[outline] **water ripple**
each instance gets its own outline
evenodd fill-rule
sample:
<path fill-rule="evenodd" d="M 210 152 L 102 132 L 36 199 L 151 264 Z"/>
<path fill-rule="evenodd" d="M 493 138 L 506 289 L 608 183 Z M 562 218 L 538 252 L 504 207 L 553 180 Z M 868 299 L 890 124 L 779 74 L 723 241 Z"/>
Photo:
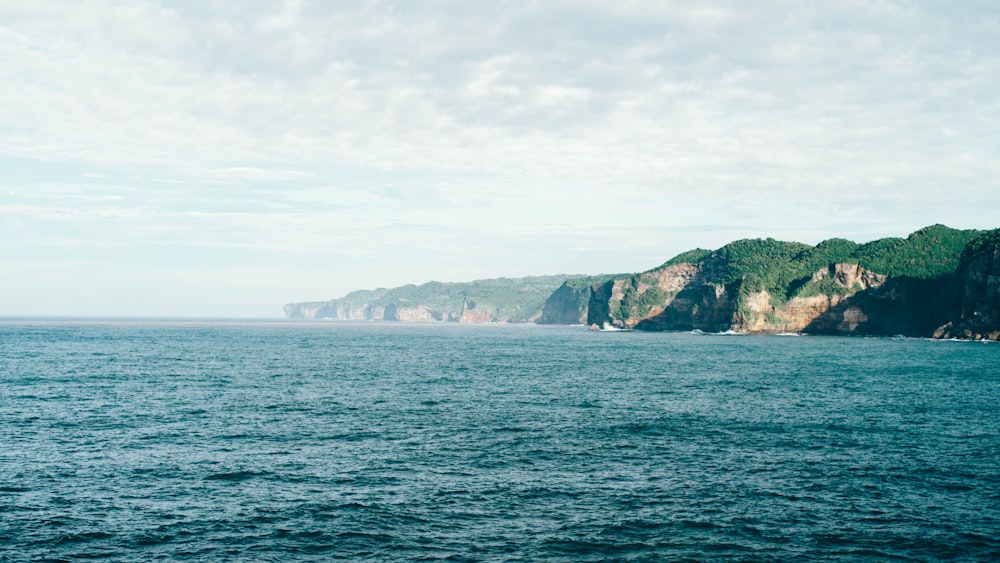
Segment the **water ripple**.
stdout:
<path fill-rule="evenodd" d="M 0 428 L 5 438 L 0 459 L 0 560 L 76 561 L 81 559 L 190 561 L 319 559 L 484 561 L 831 560 L 999 560 L 1000 547 L 1000 347 L 957 342 L 835 338 L 723 338 L 694 334 L 602 334 L 579 329 L 506 326 L 463 327 L 356 324 L 0 323 Z"/>

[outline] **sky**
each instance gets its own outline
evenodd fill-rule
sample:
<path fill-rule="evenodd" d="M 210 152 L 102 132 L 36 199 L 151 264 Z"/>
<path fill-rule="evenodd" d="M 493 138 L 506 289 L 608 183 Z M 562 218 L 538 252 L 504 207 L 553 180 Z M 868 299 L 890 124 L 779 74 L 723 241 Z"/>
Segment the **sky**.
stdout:
<path fill-rule="evenodd" d="M 646 270 L 691 247 L 717 248 L 737 238 L 772 238 L 812 243 L 836 236 L 863 242 L 941 223 L 957 228 L 1000 228 L 1000 4 L 993 1 L 580 1 L 412 2 L 0 0 L 0 315 L 280 317 L 284 303 L 332 299 L 355 289 L 526 275 L 619 273 Z"/>

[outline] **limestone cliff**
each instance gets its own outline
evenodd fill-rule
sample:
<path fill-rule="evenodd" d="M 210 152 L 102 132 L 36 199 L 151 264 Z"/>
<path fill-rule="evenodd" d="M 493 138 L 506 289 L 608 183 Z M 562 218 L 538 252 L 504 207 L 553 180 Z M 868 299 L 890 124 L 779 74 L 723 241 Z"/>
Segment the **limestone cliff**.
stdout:
<path fill-rule="evenodd" d="M 405 322 L 458 322 L 460 319 L 452 312 L 436 310 L 423 305 L 413 306 L 400 306 L 393 303 L 384 307 L 382 317 L 373 317 L 373 320 L 379 320 Z"/>
<path fill-rule="evenodd" d="M 328 302 L 293 303 L 283 306 L 287 318 L 318 319 L 356 320 L 371 320 L 377 317 L 381 318 L 385 307 L 380 307 L 370 302 L 359 302 L 333 300 Z"/>
<path fill-rule="evenodd" d="M 387 289 L 365 290 L 350 293 L 341 298 L 321 302 L 291 303 L 284 307 L 286 317 L 293 318 L 343 320 L 365 320 L 411 322 L 460 322 L 471 323 L 494 322 L 533 322 L 539 318 L 545 301 L 569 276 L 535 276 L 520 278 L 495 278 L 462 283 L 431 282 L 420 285 L 410 285 Z"/>
<path fill-rule="evenodd" d="M 990 338 L 1000 327 L 996 245 L 981 244 L 980 253 L 962 252 L 981 232 L 956 230 L 937 225 L 915 232 L 905 239 L 884 239 L 861 245 L 837 238 L 813 246 L 765 239 L 737 241 L 716 251 L 695 250 L 682 255 L 653 270 L 631 276 L 622 276 L 591 286 L 587 312 L 587 324 L 643 330 L 688 330 L 752 332 L 804 332 L 813 333 L 929 336 L 949 318 L 959 319 L 939 331 L 944 336 L 957 334 L 969 338 Z M 965 305 L 955 314 L 954 287 L 959 260 L 960 293 Z"/>
<path fill-rule="evenodd" d="M 447 284 L 440 282 L 355 292 L 331 301 L 287 304 L 284 311 L 288 317 L 411 322 L 536 322 L 542 324 L 581 324 L 642 330 L 677 330 L 732 331 L 750 333 L 785 332 L 926 336 L 1000 340 L 1000 230 L 984 232 L 932 225 L 902 238 L 885 238 L 861 244 L 842 239 L 829 239 L 814 246 L 771 239 L 743 239 L 716 250 L 693 249 L 651 270 L 637 274 L 588 277 L 547 276 Z"/>
<path fill-rule="evenodd" d="M 816 294 L 799 295 L 781 304 L 775 304 L 775 300 L 765 291 L 748 294 L 741 312 L 736 315 L 733 329 L 748 332 L 783 332 L 856 333 L 867 328 L 870 320 L 864 309 L 853 298 L 860 293 L 880 288 L 886 281 L 887 276 L 872 272 L 856 264 L 835 264 L 811 274 L 809 284 L 818 285 L 829 279 L 835 291 Z"/>
<path fill-rule="evenodd" d="M 860 292 L 880 287 L 886 281 L 886 276 L 871 272 L 855 264 L 835 264 L 815 272 L 810 277 L 811 283 L 819 283 L 828 278 L 842 291 L 825 294 L 797 296 L 779 305 L 767 291 L 742 291 L 743 282 L 721 283 L 724 265 L 717 259 L 695 264 L 679 264 L 628 279 L 613 280 L 593 291 L 601 303 L 592 303 L 594 313 L 588 317 L 588 323 L 643 330 L 688 330 L 754 332 L 796 332 L 800 331 L 853 333 L 864 327 L 869 320 L 862 308 L 851 301 Z"/>
<path fill-rule="evenodd" d="M 732 322 L 731 297 L 725 285 L 712 282 L 720 278 L 719 269 L 722 265 L 718 259 L 709 258 L 696 263 L 678 263 L 633 276 L 615 278 L 593 287 L 588 307 L 587 324 L 591 325 L 650 330 L 725 330 Z"/>

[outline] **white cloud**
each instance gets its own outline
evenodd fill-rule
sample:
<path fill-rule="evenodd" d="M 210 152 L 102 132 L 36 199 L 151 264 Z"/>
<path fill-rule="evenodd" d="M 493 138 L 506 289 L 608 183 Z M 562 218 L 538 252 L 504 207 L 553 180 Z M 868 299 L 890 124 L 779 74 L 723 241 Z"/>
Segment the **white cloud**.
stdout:
<path fill-rule="evenodd" d="M 0 231 L 5 246 L 65 238 L 67 228 L 91 241 L 242 249 L 246 267 L 284 255 L 315 256 L 316 268 L 351 288 L 386 270 L 376 261 L 408 263 L 415 281 L 449 271 L 463 278 L 536 271 L 624 270 L 629 260 L 644 261 L 730 236 L 834 236 L 846 225 L 861 238 L 883 236 L 886 224 L 910 230 L 935 221 L 962 227 L 993 227 L 1000 212 L 1000 140 L 1000 10 L 967 4 L 934 5 L 892 1 L 815 4 L 780 2 L 615 2 L 360 4 L 348 7 L 319 2 L 250 3 L 38 2 L 0 4 L 0 151 L 8 200 L 0 200 Z M 597 252 L 610 240 L 624 250 L 602 261 Z"/>
<path fill-rule="evenodd" d="M 226 168 L 215 169 L 202 172 L 199 176 L 209 178 L 226 181 L 267 181 L 272 182 L 277 181 L 300 180 L 316 177 L 314 173 L 296 170 L 283 170 L 267 169 L 252 167 L 228 167 Z"/>

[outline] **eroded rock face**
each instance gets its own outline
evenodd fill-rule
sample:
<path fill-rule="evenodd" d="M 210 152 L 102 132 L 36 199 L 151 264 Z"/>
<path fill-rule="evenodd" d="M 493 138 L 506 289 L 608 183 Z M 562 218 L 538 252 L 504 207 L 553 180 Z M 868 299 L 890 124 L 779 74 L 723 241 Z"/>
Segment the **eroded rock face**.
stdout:
<path fill-rule="evenodd" d="M 370 303 L 359 306 L 353 306 L 348 303 L 336 301 L 305 304 L 291 304 L 285 305 L 284 310 L 287 318 L 312 319 L 364 320 L 370 320 L 376 318 L 382 318 L 384 311 L 384 307 L 376 307 Z"/>
<path fill-rule="evenodd" d="M 870 319 L 863 306 L 852 299 L 859 293 L 881 288 L 887 282 L 887 276 L 870 271 L 856 264 L 835 264 L 812 274 L 810 282 L 817 283 L 829 277 L 845 294 L 819 295 L 792 298 L 780 306 L 773 305 L 774 299 L 765 291 L 751 294 L 745 299 L 743 308 L 750 315 L 738 315 L 733 330 L 745 332 L 811 332 L 841 334 L 852 334 L 860 332 L 868 325 Z"/>
<path fill-rule="evenodd" d="M 679 292 L 704 278 L 705 268 L 700 264 L 685 264 L 671 266 L 639 277 L 638 289 L 642 291 L 654 286 L 668 292 Z"/>
<path fill-rule="evenodd" d="M 477 307 L 476 303 L 468 298 L 463 301 L 463 307 L 460 319 L 461 323 L 476 323 L 497 322 L 501 321 L 491 312 Z"/>
<path fill-rule="evenodd" d="M 1000 341 L 1000 246 L 995 242 L 975 254 L 963 257 L 956 274 L 954 286 L 957 293 L 957 303 L 951 315 L 951 320 L 937 329 L 934 334 L 934 338 L 955 338 Z"/>
<path fill-rule="evenodd" d="M 457 322 L 460 318 L 453 313 L 440 311 L 423 305 L 406 307 L 391 304 L 384 307 L 384 311 L 381 320 L 403 322 Z"/>
<path fill-rule="evenodd" d="M 574 287 L 569 282 L 565 282 L 545 301 L 540 317 L 535 321 L 539 324 L 564 324 L 569 325 L 586 323 L 591 292 L 591 286 L 585 285 Z"/>
<path fill-rule="evenodd" d="M 701 330 L 709 332 L 720 332 L 731 329 L 735 321 L 734 316 L 735 304 L 732 293 L 724 285 L 712 284 L 705 284 L 696 289 L 683 290 L 673 297 L 666 306 L 653 308 L 648 317 L 634 324 L 635 328 L 641 330 Z"/>
<path fill-rule="evenodd" d="M 720 283 L 725 279 L 725 264 L 710 259 L 697 264 L 680 264 L 628 278 L 620 278 L 592 288 L 587 324 L 644 330 L 679 330 L 732 331 L 758 333 L 807 332 L 842 334 L 862 333 L 872 327 L 871 308 L 882 312 L 893 307 L 890 303 L 906 293 L 894 286 L 886 287 L 888 277 L 855 264 L 835 264 L 814 273 L 810 281 L 817 283 L 827 278 L 842 289 L 830 295 L 824 294 L 793 298 L 782 303 L 764 291 L 740 293 L 740 281 L 727 284 Z M 908 327 L 909 320 L 890 319 L 890 323 L 876 326 L 876 330 L 895 330 Z M 855 299 L 861 293 L 869 294 L 866 299 Z"/>
<path fill-rule="evenodd" d="M 323 306 L 321 305 L 286 304 L 284 307 L 284 311 L 287 318 L 300 319 L 309 319 L 316 318 L 316 313 Z"/>
<path fill-rule="evenodd" d="M 683 263 L 625 278 L 618 278 L 593 287 L 588 307 L 587 324 L 647 330 L 725 330 L 733 321 L 733 304 L 731 294 L 724 285 L 712 282 L 724 276 L 725 264 L 716 259 L 707 259 L 697 264 Z"/>
<path fill-rule="evenodd" d="M 465 323 L 476 323 L 499 322 L 499 320 L 491 313 L 484 311 L 463 311 L 460 322 Z"/>
<path fill-rule="evenodd" d="M 887 279 L 887 276 L 873 272 L 864 268 L 857 264 L 835 264 L 829 268 L 820 270 L 813 274 L 811 281 L 818 282 L 829 276 L 839 285 L 846 288 L 857 288 L 860 292 L 883 285 Z"/>

